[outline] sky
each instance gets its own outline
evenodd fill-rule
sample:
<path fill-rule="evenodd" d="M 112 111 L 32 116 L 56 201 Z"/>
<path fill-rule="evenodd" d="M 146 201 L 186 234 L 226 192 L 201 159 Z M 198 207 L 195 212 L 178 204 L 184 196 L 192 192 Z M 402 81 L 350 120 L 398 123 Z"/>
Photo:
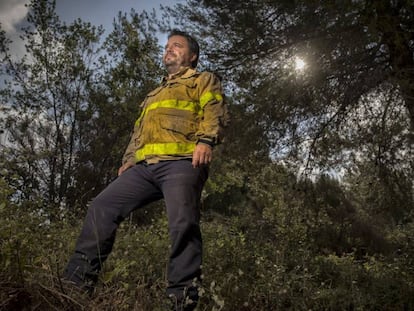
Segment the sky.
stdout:
<path fill-rule="evenodd" d="M 185 0 L 56 0 L 56 13 L 62 21 L 69 23 L 78 18 L 97 26 L 102 25 L 105 30 L 105 34 L 108 34 L 112 28 L 113 19 L 117 15 L 119 11 L 128 12 L 133 8 L 137 12 L 144 10 L 149 12 L 153 9 L 159 10 L 160 5 L 167 6 L 172 6 L 178 3 L 185 3 Z M 19 50 L 18 36 L 22 21 L 24 21 L 28 11 L 26 6 L 31 0 L 0 0 L 0 22 L 8 37 L 15 42 L 15 49 Z"/>
<path fill-rule="evenodd" d="M 58 15 L 66 22 L 70 22 L 77 18 L 81 18 L 84 22 L 91 22 L 94 26 L 103 25 L 107 35 L 112 28 L 112 23 L 114 18 L 118 13 L 119 11 L 128 12 L 133 8 L 137 12 L 145 10 L 149 12 L 155 9 L 159 9 L 160 5 L 167 6 L 172 6 L 177 3 L 184 3 L 186 0 L 56 0 L 56 10 Z M 10 2 L 14 0 L 6 0 Z"/>

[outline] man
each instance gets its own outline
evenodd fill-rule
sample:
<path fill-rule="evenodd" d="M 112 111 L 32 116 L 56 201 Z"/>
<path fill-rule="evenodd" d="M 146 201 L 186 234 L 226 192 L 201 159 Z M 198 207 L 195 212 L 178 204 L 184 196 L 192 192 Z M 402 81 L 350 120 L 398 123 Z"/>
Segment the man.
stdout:
<path fill-rule="evenodd" d="M 199 54 L 199 47 L 197 41 L 185 32 L 175 30 L 170 33 L 162 59 L 168 73 L 159 87 L 149 93 L 141 105 L 142 111 L 135 124 L 133 134 L 123 158 L 123 163 L 118 172 L 118 178 L 114 181 L 95 198 L 88 210 L 84 225 L 76 244 L 75 252 L 71 257 L 65 270 L 64 278 L 87 290 L 92 290 L 97 280 L 98 272 L 111 251 L 119 224 L 134 210 L 142 207 L 153 201 L 164 198 L 166 205 L 171 246 L 168 268 L 168 282 L 167 293 L 176 303 L 177 310 L 194 310 L 198 300 L 198 291 L 194 285 L 200 281 L 202 257 L 202 242 L 199 223 L 201 191 L 208 176 L 208 166 L 212 159 L 213 147 L 220 142 L 223 128 L 227 121 L 227 111 L 224 104 L 221 85 L 216 76 L 208 72 L 201 73 L 196 71 Z"/>

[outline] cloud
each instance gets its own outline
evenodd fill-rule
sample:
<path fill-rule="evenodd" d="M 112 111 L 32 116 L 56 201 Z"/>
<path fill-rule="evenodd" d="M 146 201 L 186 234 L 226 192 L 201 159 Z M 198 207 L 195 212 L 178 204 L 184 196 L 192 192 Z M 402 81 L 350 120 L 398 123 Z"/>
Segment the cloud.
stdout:
<path fill-rule="evenodd" d="M 24 42 L 18 37 L 21 33 L 20 27 L 22 23 L 26 18 L 29 9 L 26 5 L 31 1 L 27 0 L 0 0 L 0 17 L 1 29 L 5 31 L 7 36 L 12 42 L 9 46 L 11 54 L 13 58 L 18 58 L 24 55 L 25 50 Z"/>
<path fill-rule="evenodd" d="M 29 3 L 29 0 L 2 0 L 0 3 L 0 20 L 2 29 L 8 34 L 18 33 L 19 29 L 16 29 L 16 26 L 25 19 L 28 11 L 28 7 L 24 5 Z"/>

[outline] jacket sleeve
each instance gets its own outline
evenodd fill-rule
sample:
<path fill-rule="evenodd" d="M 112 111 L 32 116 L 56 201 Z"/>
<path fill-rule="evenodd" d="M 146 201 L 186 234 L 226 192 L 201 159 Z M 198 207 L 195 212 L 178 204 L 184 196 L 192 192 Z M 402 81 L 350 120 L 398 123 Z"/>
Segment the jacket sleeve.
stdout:
<path fill-rule="evenodd" d="M 199 100 L 200 105 L 203 112 L 196 135 L 197 139 L 197 142 L 201 142 L 209 144 L 213 146 L 222 142 L 224 129 L 229 124 L 229 116 L 227 107 L 224 100 L 224 96 L 220 80 L 217 76 L 209 72 L 204 72 L 199 76 L 199 80 L 197 84 Z"/>
<path fill-rule="evenodd" d="M 122 165 L 128 162 L 134 165 L 136 162 L 135 155 L 137 148 L 139 145 L 139 136 L 141 121 L 143 113 L 143 109 L 145 102 L 145 101 L 138 106 L 142 109 L 138 118 L 135 122 L 133 130 L 131 134 L 131 138 L 127 148 L 126 149 L 123 156 L 122 161 Z"/>
<path fill-rule="evenodd" d="M 136 124 L 135 123 L 134 129 L 132 133 L 130 141 L 123 156 L 122 161 L 122 165 L 128 162 L 132 163 L 130 164 L 135 164 L 135 158 L 136 146 L 139 144 L 135 141 L 139 138 L 137 138 L 137 133 L 139 126 Z"/>

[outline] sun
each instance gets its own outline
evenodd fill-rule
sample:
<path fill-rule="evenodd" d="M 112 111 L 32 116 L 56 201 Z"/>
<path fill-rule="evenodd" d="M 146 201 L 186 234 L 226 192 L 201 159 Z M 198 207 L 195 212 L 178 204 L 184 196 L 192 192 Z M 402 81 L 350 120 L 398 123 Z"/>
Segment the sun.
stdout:
<path fill-rule="evenodd" d="M 304 60 L 298 57 L 295 60 L 295 69 L 298 71 L 302 71 L 306 66 L 306 64 Z"/>

